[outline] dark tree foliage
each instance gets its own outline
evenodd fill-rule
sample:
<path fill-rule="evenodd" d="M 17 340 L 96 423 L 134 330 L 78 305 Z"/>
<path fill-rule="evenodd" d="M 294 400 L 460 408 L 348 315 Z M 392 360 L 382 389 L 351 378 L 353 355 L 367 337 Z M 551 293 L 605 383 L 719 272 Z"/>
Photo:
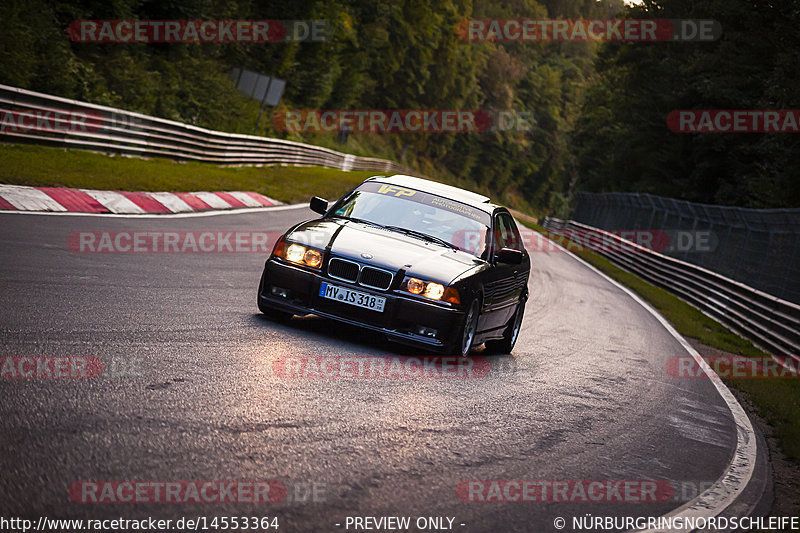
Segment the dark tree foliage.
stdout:
<path fill-rule="evenodd" d="M 688 108 L 797 108 L 798 7 L 792 0 L 658 0 L 631 11 L 629 17 L 714 18 L 723 23 L 725 38 L 714 44 L 632 44 L 463 42 L 458 35 L 459 22 L 469 18 L 611 17 L 622 8 L 622 0 L 301 0 L 290 2 L 274 0 L 6 0 L 0 8 L 0 83 L 123 108 L 226 131 L 253 133 L 259 105 L 238 94 L 229 76 L 233 67 L 242 67 L 288 80 L 280 109 L 394 109 L 487 110 L 532 113 L 532 129 L 452 134 L 354 134 L 343 149 L 396 159 L 429 175 L 475 188 L 518 207 L 564 206 L 571 190 L 638 190 L 702 201 L 759 206 L 798 205 L 795 135 L 682 135 L 669 132 L 664 119 L 670 110 Z M 325 19 L 331 38 L 323 42 L 256 44 L 89 44 L 69 41 L 66 28 L 77 19 Z M 283 133 L 266 117 L 257 132 L 336 147 L 336 135 Z"/>
<path fill-rule="evenodd" d="M 536 120 L 532 130 L 462 134 L 360 134 L 365 151 L 398 159 L 435 177 L 442 177 L 492 193 L 495 197 L 522 207 L 545 205 L 553 192 L 563 193 L 568 183 L 575 180 L 575 168 L 567 139 L 585 82 L 593 70 L 594 44 L 463 42 L 456 32 L 459 22 L 471 17 L 513 18 L 559 16 L 607 16 L 621 0 L 596 1 L 592 0 L 507 0 L 498 2 L 485 0 L 311 0 L 290 2 L 271 0 L 71 0 L 63 2 L 40 0 L 9 0 L 0 8 L 4 30 L 0 36 L 0 83 L 133 110 L 213 128 L 251 133 L 258 106 L 237 94 L 228 76 L 231 69 L 240 66 L 288 80 L 282 109 L 455 109 L 531 112 Z M 333 38 L 319 43 L 242 44 L 88 44 L 69 41 L 65 28 L 76 19 L 325 19 Z M 261 122 L 260 133 L 280 136 L 268 119 Z M 331 140 L 306 134 L 302 140 L 331 144 Z"/>
<path fill-rule="evenodd" d="M 789 133 L 672 133 L 666 126 L 666 116 L 675 109 L 797 109 L 800 103 L 797 65 L 800 58 L 800 6 L 793 0 L 649 0 L 627 14 L 633 18 L 712 18 L 722 23 L 722 39 L 711 43 L 606 44 L 599 52 L 596 78 L 588 91 L 571 138 L 580 176 L 577 188 L 595 191 L 639 191 L 702 202 L 760 208 L 800 206 L 800 135 Z"/>

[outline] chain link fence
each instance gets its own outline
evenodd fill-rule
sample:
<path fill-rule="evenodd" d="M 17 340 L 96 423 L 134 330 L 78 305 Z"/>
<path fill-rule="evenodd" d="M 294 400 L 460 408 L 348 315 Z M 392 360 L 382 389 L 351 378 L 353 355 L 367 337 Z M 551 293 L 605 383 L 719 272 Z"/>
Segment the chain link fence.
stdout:
<path fill-rule="evenodd" d="M 669 246 L 661 252 L 667 255 L 708 269 L 788 301 L 800 303 L 800 209 L 750 209 L 694 203 L 647 194 L 631 193 L 606 193 L 602 194 L 579 192 L 576 196 L 576 205 L 573 220 L 591 226 L 614 232 L 627 231 L 641 231 L 660 232 L 669 238 Z"/>

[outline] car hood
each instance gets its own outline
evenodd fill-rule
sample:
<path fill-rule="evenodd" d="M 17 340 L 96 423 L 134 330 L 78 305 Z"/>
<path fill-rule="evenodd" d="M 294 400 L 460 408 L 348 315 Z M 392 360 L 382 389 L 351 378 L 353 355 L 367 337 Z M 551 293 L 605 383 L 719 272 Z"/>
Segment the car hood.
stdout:
<path fill-rule="evenodd" d="M 320 219 L 303 223 L 291 230 L 286 236 L 288 240 L 320 249 L 330 248 L 332 255 L 352 259 L 363 264 L 369 264 L 396 272 L 401 269 L 412 275 L 429 280 L 448 284 L 464 272 L 485 263 L 469 253 L 455 250 L 397 232 L 345 219 Z M 360 254 L 369 254 L 371 258 L 366 258 Z"/>

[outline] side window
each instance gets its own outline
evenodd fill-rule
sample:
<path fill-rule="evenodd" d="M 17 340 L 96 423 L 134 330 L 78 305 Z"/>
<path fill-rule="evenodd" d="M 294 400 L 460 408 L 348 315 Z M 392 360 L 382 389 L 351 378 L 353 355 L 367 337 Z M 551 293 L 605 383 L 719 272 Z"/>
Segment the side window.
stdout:
<path fill-rule="evenodd" d="M 526 251 L 525 250 L 521 235 L 512 217 L 505 215 L 508 220 L 510 230 L 512 235 L 513 243 L 512 248 L 522 251 Z"/>
<path fill-rule="evenodd" d="M 522 249 L 521 238 L 518 230 L 513 220 L 508 214 L 502 213 L 496 217 L 495 238 L 498 250 L 502 248 Z"/>

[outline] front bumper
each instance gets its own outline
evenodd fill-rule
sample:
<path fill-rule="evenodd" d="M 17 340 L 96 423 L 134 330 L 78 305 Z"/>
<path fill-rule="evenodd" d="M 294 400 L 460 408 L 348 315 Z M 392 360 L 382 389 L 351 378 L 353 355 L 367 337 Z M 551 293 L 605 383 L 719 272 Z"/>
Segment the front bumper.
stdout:
<path fill-rule="evenodd" d="M 400 295 L 391 291 L 378 291 L 334 279 L 287 264 L 271 258 L 266 262 L 259 289 L 259 308 L 271 308 L 299 315 L 312 314 L 381 332 L 394 341 L 439 351 L 443 350 L 458 333 L 465 314 L 462 310 L 426 302 Z M 377 296 L 387 298 L 383 312 L 365 309 L 319 296 L 322 281 Z M 436 336 L 422 335 L 416 332 L 421 327 L 436 331 Z M 273 287 L 280 289 L 280 295 L 273 294 Z"/>

